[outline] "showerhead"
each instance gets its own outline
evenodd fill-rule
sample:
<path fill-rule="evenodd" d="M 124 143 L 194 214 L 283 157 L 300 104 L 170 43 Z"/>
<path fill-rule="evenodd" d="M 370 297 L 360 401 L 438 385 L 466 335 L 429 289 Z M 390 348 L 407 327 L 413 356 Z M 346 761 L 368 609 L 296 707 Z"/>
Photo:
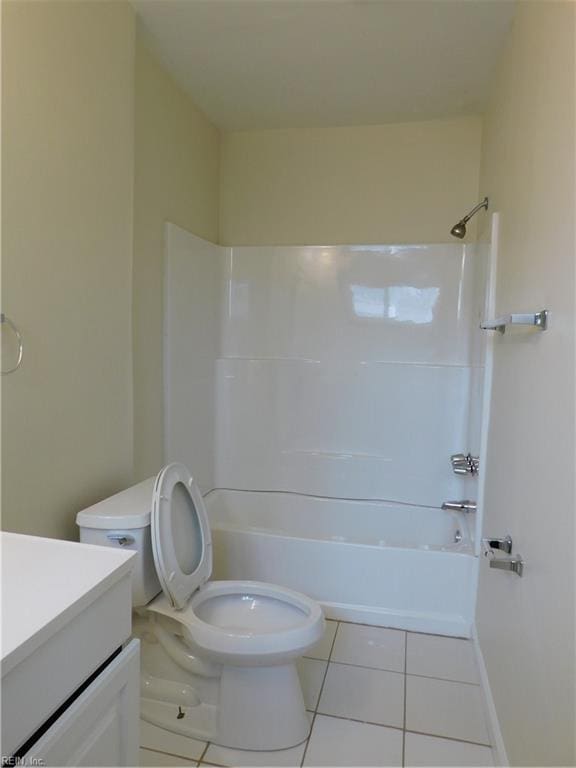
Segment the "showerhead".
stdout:
<path fill-rule="evenodd" d="M 460 220 L 457 224 L 453 226 L 450 232 L 454 237 L 461 239 L 465 237 L 466 233 L 466 224 L 464 220 Z"/>
<path fill-rule="evenodd" d="M 450 231 L 451 235 L 462 240 L 466 234 L 466 223 L 474 216 L 476 212 L 482 208 L 488 209 L 489 202 L 488 197 L 486 197 L 478 204 L 464 217 L 454 225 Z"/>

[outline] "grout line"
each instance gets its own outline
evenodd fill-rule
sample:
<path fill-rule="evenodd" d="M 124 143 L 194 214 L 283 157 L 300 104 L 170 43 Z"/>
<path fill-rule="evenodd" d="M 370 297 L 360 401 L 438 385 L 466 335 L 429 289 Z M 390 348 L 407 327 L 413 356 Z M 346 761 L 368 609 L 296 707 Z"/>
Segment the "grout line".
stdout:
<path fill-rule="evenodd" d="M 435 733 L 417 731 L 412 729 L 405 729 L 407 734 L 412 733 L 412 734 L 428 736 L 453 741 L 458 743 L 471 744 L 488 748 L 492 748 L 490 744 L 483 742 L 474 741 L 465 739 L 447 736 Z M 400 726 L 389 725 L 372 721 L 363 720 L 352 718 L 347 718 L 319 711 L 317 714 L 326 717 L 358 723 L 400 731 L 405 730 Z"/>
<path fill-rule="evenodd" d="M 329 652 L 327 661 L 328 665 L 336 662 L 332 662 L 332 657 L 336 641 L 340 627 L 340 622 L 338 622 L 332 641 Z M 323 688 L 328 668 L 328 666 L 323 680 L 322 687 Z"/>
<path fill-rule="evenodd" d="M 402 766 L 405 767 L 405 753 L 406 731 L 407 696 L 407 655 L 408 633 L 405 634 L 404 653 L 404 690 L 403 713 L 402 749 Z"/>
<path fill-rule="evenodd" d="M 306 740 L 305 746 L 300 763 L 301 768 L 303 766 L 312 733 L 316 717 L 316 711 L 313 714 L 308 737 Z"/>
<path fill-rule="evenodd" d="M 354 664 L 349 662 L 335 661 L 331 661 L 332 665 L 340 666 L 353 667 L 361 669 L 371 670 L 375 672 L 384 672 L 394 674 L 403 675 L 406 673 L 402 670 L 394 670 L 385 668 L 377 667 L 372 667 L 365 665 L 358 664 Z"/>
<path fill-rule="evenodd" d="M 338 633 L 340 624 L 338 621 L 329 651 L 328 658 L 326 661 L 326 667 L 318 695 L 316 701 L 308 738 L 305 747 L 300 765 L 303 766 L 306 756 L 315 721 L 318 713 L 318 708 L 324 687 L 330 664 L 330 661 Z"/>
<path fill-rule="evenodd" d="M 316 701 L 314 708 L 315 715 L 318 711 L 318 708 L 324 687 L 328 672 L 329 668 L 331 661 L 333 651 L 338 633 L 339 629 L 339 624 L 338 624 L 335 631 L 330 648 L 327 659 L 325 660 L 326 666 L 319 692 Z"/>
<path fill-rule="evenodd" d="M 199 759 L 198 760 L 198 764 L 200 764 L 203 760 L 210 746 L 211 741 L 207 741 L 204 749 L 201 754 Z"/>
<path fill-rule="evenodd" d="M 480 687 L 480 683 L 474 683 L 467 681 L 463 681 L 452 678 L 436 677 L 437 676 L 410 673 L 406 673 L 409 677 L 413 677 L 422 678 L 452 683 L 463 685 L 467 685 L 475 687 Z"/>
<path fill-rule="evenodd" d="M 396 674 L 406 674 L 411 677 L 415 677 L 435 680 L 471 686 L 480 687 L 480 683 L 475 683 L 468 681 L 464 681 L 453 678 L 440 677 L 436 676 L 420 674 L 410 673 L 405 670 L 404 671 L 396 670 L 380 667 L 371 667 L 366 665 L 356 664 L 350 662 L 336 661 L 331 661 L 332 664 L 340 666 L 356 667 L 362 669 L 369 669 L 378 672 L 386 672 Z M 327 659 L 321 659 L 314 657 L 303 657 L 312 660 L 326 663 Z"/>
<path fill-rule="evenodd" d="M 318 711 L 318 715 L 325 717 L 329 717 L 335 719 L 347 721 L 369 725 L 374 726 L 401 731 L 403 730 L 402 726 L 395 726 L 368 720 L 363 720 L 355 718 L 348 717 L 344 717 L 324 712 Z"/>
<path fill-rule="evenodd" d="M 435 738 L 443 739 L 459 743 L 470 744 L 483 747 L 490 749 L 493 749 L 491 744 L 485 742 L 481 742 L 458 738 L 449 736 L 426 732 L 419 731 L 411 729 L 406 729 L 406 733 L 411 733 L 411 734 L 427 736 Z"/>
<path fill-rule="evenodd" d="M 459 635 L 450 635 L 437 632 L 428 632 L 404 629 L 388 625 L 372 624 L 364 622 L 356 622 L 348 620 L 344 620 L 326 619 L 330 621 L 337 621 L 341 624 L 346 624 L 354 626 L 362 626 L 377 629 L 385 629 L 389 631 L 405 632 L 409 634 L 420 635 L 443 638 L 451 640 L 460 640 L 472 643 L 472 638 Z"/>
<path fill-rule="evenodd" d="M 437 632 L 429 632 L 405 629 L 389 625 L 371 624 L 364 622 L 358 622 L 342 619 L 327 619 L 327 621 L 337 621 L 341 624 L 347 624 L 355 626 L 364 626 L 379 629 L 384 629 L 392 631 L 405 632 L 411 634 L 445 638 L 453 640 L 460 640 L 470 642 L 472 642 L 472 638 L 459 635 L 450 635 Z"/>
<path fill-rule="evenodd" d="M 472 638 L 459 635 L 449 635 L 441 633 L 435 632 L 428 632 L 412 630 L 404 630 L 410 634 L 427 636 L 434 637 L 438 637 L 447 639 L 452 640 L 458 640 L 472 643 Z"/>

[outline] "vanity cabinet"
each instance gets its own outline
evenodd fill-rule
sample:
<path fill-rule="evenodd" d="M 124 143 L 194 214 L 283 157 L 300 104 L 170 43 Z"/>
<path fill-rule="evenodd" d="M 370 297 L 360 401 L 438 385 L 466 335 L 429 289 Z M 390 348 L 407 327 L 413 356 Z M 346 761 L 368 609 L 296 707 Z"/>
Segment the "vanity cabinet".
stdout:
<path fill-rule="evenodd" d="M 6 765 L 25 761 L 27 765 L 114 766 L 137 765 L 139 734 L 139 642 L 131 639 L 131 575 L 134 553 L 71 542 L 2 533 L 0 541 L 2 560 L 2 756 Z"/>
<path fill-rule="evenodd" d="M 138 721 L 133 714 L 138 712 L 139 684 L 139 655 L 138 640 L 133 640 L 96 678 L 86 689 L 62 714 L 56 721 L 25 755 L 26 765 L 71 766 L 123 766 L 136 765 L 139 742 Z"/>

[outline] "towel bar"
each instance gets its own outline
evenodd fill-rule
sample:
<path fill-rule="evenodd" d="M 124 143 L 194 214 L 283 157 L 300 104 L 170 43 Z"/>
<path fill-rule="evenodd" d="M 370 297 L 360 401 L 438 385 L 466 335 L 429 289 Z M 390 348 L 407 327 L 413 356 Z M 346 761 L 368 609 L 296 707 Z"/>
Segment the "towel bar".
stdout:
<path fill-rule="evenodd" d="M 480 326 L 481 330 L 490 330 L 497 331 L 504 333 L 508 325 L 525 325 L 535 327 L 542 331 L 547 330 L 548 324 L 548 310 L 542 310 L 535 313 L 518 313 L 510 314 L 491 320 L 482 322 Z"/>

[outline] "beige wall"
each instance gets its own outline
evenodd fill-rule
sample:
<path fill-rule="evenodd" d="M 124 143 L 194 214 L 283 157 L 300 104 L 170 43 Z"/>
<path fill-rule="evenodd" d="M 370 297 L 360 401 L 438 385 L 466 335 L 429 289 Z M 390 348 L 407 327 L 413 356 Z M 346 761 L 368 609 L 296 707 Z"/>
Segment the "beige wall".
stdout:
<path fill-rule="evenodd" d="M 148 49 L 137 29 L 136 52 L 134 227 L 134 401 L 135 471 L 137 480 L 158 472 L 162 462 L 162 340 L 163 306 L 162 302 L 164 227 L 166 221 L 172 222 L 205 239 L 218 242 L 219 163 L 220 139 L 218 130 L 198 111 Z"/>
<path fill-rule="evenodd" d="M 478 192 L 481 122 L 479 118 L 454 119 L 360 127 L 255 131 L 227 133 L 223 136 L 221 174 L 220 240 L 224 244 L 284 244 L 445 242 L 450 239 L 449 229 L 477 200 Z"/>
<path fill-rule="evenodd" d="M 131 307 L 134 17 L 128 4 L 112 2 L 61 3 L 63 2 L 2 2 L 2 258 L 2 309 L 20 325 L 25 345 L 24 364 L 19 371 L 3 378 L 2 426 L 3 524 L 7 529 L 47 536 L 76 537 L 74 518 L 76 510 L 126 485 L 132 477 L 132 404 Z"/>
<path fill-rule="evenodd" d="M 519 2 L 517 17 L 485 122 L 481 188 L 490 196 L 492 210 L 502 213 L 496 300 L 499 312 L 551 309 L 550 329 L 545 334 L 518 332 L 495 340 L 493 403 L 486 472 L 485 533 L 491 536 L 512 535 L 515 549 L 525 558 L 526 570 L 522 580 L 481 564 L 477 621 L 480 641 L 510 762 L 514 765 L 575 765 L 575 734 L 574 602 L 575 598 L 574 385 L 575 298 L 574 293 L 574 170 L 574 57 L 575 3 Z"/>

